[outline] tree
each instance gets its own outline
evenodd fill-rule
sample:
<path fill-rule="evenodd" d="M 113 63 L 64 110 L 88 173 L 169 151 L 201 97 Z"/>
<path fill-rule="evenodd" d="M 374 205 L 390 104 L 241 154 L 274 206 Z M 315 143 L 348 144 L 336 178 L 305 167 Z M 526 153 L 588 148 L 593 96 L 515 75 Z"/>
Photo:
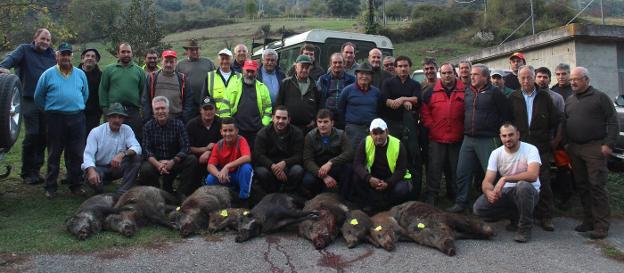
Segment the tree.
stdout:
<path fill-rule="evenodd" d="M 333 16 L 342 17 L 347 16 L 347 17 L 359 15 L 360 11 L 360 0 L 327 0 L 327 5 L 329 8 L 329 13 Z"/>
<path fill-rule="evenodd" d="M 257 13 L 257 8 L 256 1 L 254 0 L 246 0 L 245 3 L 245 13 L 249 19 L 253 19 Z"/>
<path fill-rule="evenodd" d="M 102 0 L 98 1 L 86 0 L 74 0 L 70 3 L 69 8 L 68 25 L 72 25 L 72 30 L 76 35 L 76 40 L 81 43 L 102 39 L 110 36 L 112 31 L 118 20 L 121 9 L 121 6 L 118 1 L 110 0 Z"/>
<path fill-rule="evenodd" d="M 130 44 L 133 50 L 133 56 L 144 56 L 146 51 L 151 48 L 157 48 L 162 49 L 165 47 L 161 40 L 164 36 L 163 29 L 157 19 L 157 14 L 152 0 L 133 0 L 121 17 L 120 23 L 113 27 L 113 31 L 110 36 L 110 46 L 108 50 L 111 54 L 116 55 L 116 48 L 119 43 L 126 42 Z M 137 62 L 142 63 L 143 58 L 134 58 Z"/>

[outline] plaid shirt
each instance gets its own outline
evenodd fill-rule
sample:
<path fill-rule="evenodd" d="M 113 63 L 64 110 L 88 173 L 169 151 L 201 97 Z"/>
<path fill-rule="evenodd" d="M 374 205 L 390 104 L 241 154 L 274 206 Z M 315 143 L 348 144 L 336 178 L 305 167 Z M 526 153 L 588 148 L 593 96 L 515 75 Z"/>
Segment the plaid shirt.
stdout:
<path fill-rule="evenodd" d="M 190 151 L 188 135 L 181 120 L 170 118 L 164 126 L 160 126 L 156 120 L 152 119 L 145 124 L 143 128 L 143 144 L 142 142 L 144 158 L 154 157 L 158 160 L 167 160 L 177 156 L 181 159 L 184 159 Z"/>

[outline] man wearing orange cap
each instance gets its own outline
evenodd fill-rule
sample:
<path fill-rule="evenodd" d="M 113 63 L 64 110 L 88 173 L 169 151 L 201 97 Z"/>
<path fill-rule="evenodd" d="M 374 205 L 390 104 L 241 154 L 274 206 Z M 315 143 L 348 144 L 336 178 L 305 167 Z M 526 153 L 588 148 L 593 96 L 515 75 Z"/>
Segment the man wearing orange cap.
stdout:
<path fill-rule="evenodd" d="M 147 76 L 147 80 L 143 94 L 142 100 L 143 108 L 143 119 L 145 123 L 152 118 L 152 106 L 151 108 L 152 99 L 157 96 L 163 96 L 170 100 L 170 117 L 179 119 L 185 123 L 193 117 L 193 109 L 192 90 L 191 85 L 187 82 L 187 78 L 185 74 L 175 71 L 177 55 L 174 50 L 164 50 L 162 56 L 161 69 Z"/>
<path fill-rule="evenodd" d="M 239 130 L 239 134 L 247 139 L 252 149 L 256 134 L 261 128 L 267 125 L 271 122 L 272 104 L 269 91 L 267 86 L 256 79 L 258 64 L 252 60 L 245 60 L 242 68 L 243 74 L 242 80 L 235 82 L 231 89 L 226 95 L 230 104 L 230 115 L 235 119 Z"/>
<path fill-rule="evenodd" d="M 520 67 L 526 65 L 526 60 L 524 54 L 520 52 L 515 52 L 509 57 L 510 69 L 513 71 L 504 77 L 505 86 L 514 90 L 518 90 L 520 87 L 520 83 L 518 79 L 518 71 Z"/>

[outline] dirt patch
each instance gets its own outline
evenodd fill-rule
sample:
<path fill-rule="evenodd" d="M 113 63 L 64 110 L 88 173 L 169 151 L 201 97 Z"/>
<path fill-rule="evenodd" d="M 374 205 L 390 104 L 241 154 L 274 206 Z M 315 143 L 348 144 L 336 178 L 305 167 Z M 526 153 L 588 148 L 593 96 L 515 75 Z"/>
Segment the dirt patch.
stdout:
<path fill-rule="evenodd" d="M 624 263 L 624 251 L 623 251 L 619 249 L 611 243 L 605 240 L 592 240 L 587 242 L 587 243 L 596 245 L 597 246 L 601 249 L 601 253 L 605 256 L 616 261 Z"/>
<path fill-rule="evenodd" d="M 31 266 L 30 260 L 30 256 L 17 254 L 13 253 L 0 253 L 0 272 L 12 273 L 15 272 L 22 272 L 28 270 Z"/>

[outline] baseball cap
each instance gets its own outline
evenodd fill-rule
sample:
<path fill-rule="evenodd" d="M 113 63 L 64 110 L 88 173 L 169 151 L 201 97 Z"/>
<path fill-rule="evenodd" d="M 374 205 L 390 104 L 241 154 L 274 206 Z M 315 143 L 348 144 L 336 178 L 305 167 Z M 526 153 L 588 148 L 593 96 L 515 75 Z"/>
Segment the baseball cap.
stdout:
<path fill-rule="evenodd" d="M 162 52 L 162 58 L 169 58 L 167 57 L 177 58 L 177 54 L 176 51 L 169 49 L 171 50 L 166 50 Z"/>
<path fill-rule="evenodd" d="M 251 60 L 245 60 L 242 69 L 245 70 L 252 70 L 256 71 L 258 67 L 257 63 L 255 61 Z"/>
<path fill-rule="evenodd" d="M 299 64 L 299 63 L 304 64 L 312 64 L 312 61 L 310 57 L 306 55 L 299 55 L 296 60 L 296 63 Z"/>
<path fill-rule="evenodd" d="M 212 106 L 213 108 L 217 106 L 216 105 L 215 101 L 211 97 L 207 96 L 202 99 L 202 101 L 200 107 L 203 108 L 206 106 Z"/>
<path fill-rule="evenodd" d="M 380 118 L 375 118 L 371 123 L 369 130 L 372 131 L 375 129 L 387 130 L 387 125 L 385 121 L 384 120 Z"/>
<path fill-rule="evenodd" d="M 64 52 L 68 52 L 72 53 L 73 51 L 71 44 L 70 44 L 66 42 L 62 42 L 64 43 L 61 43 L 58 49 L 58 51 L 62 53 Z"/>
<path fill-rule="evenodd" d="M 493 77 L 497 76 L 501 77 L 504 75 L 500 74 L 502 73 L 498 71 L 494 71 L 491 73 L 491 77 Z"/>
<path fill-rule="evenodd" d="M 106 116 L 109 116 L 115 114 L 126 117 L 128 117 L 128 115 L 123 105 L 119 103 L 111 103 L 106 113 Z"/>
<path fill-rule="evenodd" d="M 512 54 L 509 58 L 510 59 L 514 58 L 515 57 L 526 61 L 525 56 L 523 53 L 519 52 L 516 52 Z"/>
<path fill-rule="evenodd" d="M 231 51 L 229 49 L 225 48 L 221 50 L 218 53 L 218 55 L 226 55 L 232 57 L 233 55 Z"/>

